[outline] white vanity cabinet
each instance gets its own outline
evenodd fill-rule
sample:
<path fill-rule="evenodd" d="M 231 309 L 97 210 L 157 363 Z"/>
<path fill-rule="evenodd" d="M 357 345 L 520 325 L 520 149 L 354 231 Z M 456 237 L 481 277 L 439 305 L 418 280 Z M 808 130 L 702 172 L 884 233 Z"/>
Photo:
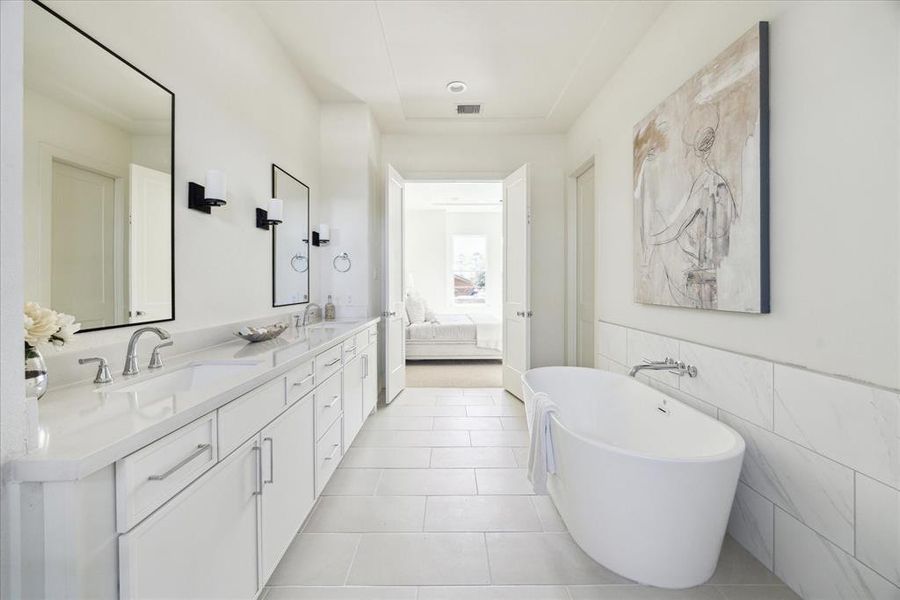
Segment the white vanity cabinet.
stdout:
<path fill-rule="evenodd" d="M 363 390 L 362 403 L 362 417 L 363 421 L 374 411 L 377 405 L 378 393 L 378 359 L 377 344 L 373 340 L 363 352 L 361 356 L 362 362 L 362 386 Z M 377 340 L 377 333 L 372 339 Z"/>
<path fill-rule="evenodd" d="M 344 452 L 346 452 L 362 426 L 363 420 L 363 359 L 362 355 L 356 355 L 347 362 L 343 369 L 343 388 L 344 410 L 343 430 Z"/>
<path fill-rule="evenodd" d="M 258 506 L 260 447 L 255 438 L 246 443 L 149 517 L 119 538 L 119 559 L 120 599 L 125 600 L 170 598 L 245 599 L 254 598 L 259 586 L 257 567 Z"/>

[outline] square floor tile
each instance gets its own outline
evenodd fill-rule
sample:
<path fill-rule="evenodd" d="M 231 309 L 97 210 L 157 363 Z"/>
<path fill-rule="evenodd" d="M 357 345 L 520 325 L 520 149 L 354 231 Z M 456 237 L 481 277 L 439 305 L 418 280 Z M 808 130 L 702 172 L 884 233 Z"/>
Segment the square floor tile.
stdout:
<path fill-rule="evenodd" d="M 486 533 L 493 584 L 592 584 L 629 583 L 629 581 L 617 575 L 595 562 L 581 550 L 567 533 Z"/>
<path fill-rule="evenodd" d="M 545 532 L 566 532 L 567 528 L 558 511 L 552 499 L 549 495 L 537 495 L 530 497 L 534 505 L 540 518 Z"/>
<path fill-rule="evenodd" d="M 431 448 L 391 448 L 369 447 L 351 447 L 344 456 L 340 466 L 346 468 L 427 468 L 430 462 Z"/>
<path fill-rule="evenodd" d="M 417 600 L 417 587 L 369 587 L 349 586 L 347 587 L 278 587 L 267 590 L 267 595 L 262 596 L 260 600 Z"/>
<path fill-rule="evenodd" d="M 468 431 L 407 431 L 369 430 L 363 429 L 357 436 L 353 443 L 353 447 L 458 447 L 462 446 L 467 447 L 471 445 Z"/>
<path fill-rule="evenodd" d="M 381 469 L 350 469 L 338 468 L 334 472 L 322 493 L 323 496 L 338 495 L 361 495 L 365 496 L 374 494 L 382 473 Z"/>
<path fill-rule="evenodd" d="M 403 495 L 426 496 L 449 495 L 476 495 L 476 487 L 474 471 L 470 469 L 391 469 L 385 471 L 377 490 L 377 495 Z"/>
<path fill-rule="evenodd" d="M 336 534 L 304 533 L 295 537 L 270 579 L 267 585 L 343 585 L 345 581 L 360 539 L 360 534 Z"/>
<path fill-rule="evenodd" d="M 364 430 L 431 430 L 433 427 L 433 418 L 426 416 L 393 416 L 397 414 L 392 412 L 390 416 L 386 415 L 382 416 L 374 416 L 367 419 L 363 427 Z M 424 408 L 422 407 L 407 407 L 410 408 Z"/>
<path fill-rule="evenodd" d="M 541 522 L 528 496 L 448 496 L 446 497 L 428 497 L 425 516 L 425 531 L 464 531 L 477 532 L 492 531 L 521 532 L 542 530 Z"/>
<path fill-rule="evenodd" d="M 425 497 L 397 496 L 323 496 L 314 509 L 304 530 L 311 533 L 364 532 L 397 532 L 422 531 L 422 527 L 425 509 Z"/>
<path fill-rule="evenodd" d="M 417 534 L 363 534 L 347 583 L 358 585 L 480 585 L 491 583 L 483 533 L 421 533 Z"/>
<path fill-rule="evenodd" d="M 388 407 L 385 411 L 385 415 L 396 417 L 401 416 L 405 417 L 416 416 L 428 416 L 433 417 L 437 416 L 448 417 L 452 417 L 456 416 L 461 417 L 466 416 L 466 406 L 450 406 L 444 405 L 440 406 L 436 405 L 432 406 L 405 406 L 401 405 Z"/>
<path fill-rule="evenodd" d="M 473 395 L 453 396 L 438 396 L 436 402 L 437 406 L 464 406 L 485 405 L 489 406 L 494 405 L 494 398 L 488 394 L 471 394 Z"/>
<path fill-rule="evenodd" d="M 527 431 L 526 417 L 500 417 L 501 425 L 504 430 Z"/>
<path fill-rule="evenodd" d="M 501 423 L 499 419 L 495 417 L 435 417 L 434 426 L 434 430 L 498 430 L 502 429 Z"/>
<path fill-rule="evenodd" d="M 449 586 L 443 587 L 435 586 L 433 587 L 420 587 L 418 600 L 570 600 L 565 586 Z"/>
<path fill-rule="evenodd" d="M 431 468 L 439 468 L 516 467 L 514 456 L 510 448 L 500 448 L 483 447 L 479 448 L 433 448 L 432 453 Z"/>
<path fill-rule="evenodd" d="M 476 469 L 475 473 L 478 487 L 478 493 L 486 495 L 501 495 L 505 494 L 522 495 L 530 495 L 534 493 L 532 485 L 528 480 L 526 469 L 486 468 L 488 469 Z"/>
<path fill-rule="evenodd" d="M 703 586 L 678 590 L 663 589 L 637 585 L 618 585 L 578 586 L 569 586 L 569 591 L 573 600 L 721 600 L 721 596 L 713 586 Z"/>
<path fill-rule="evenodd" d="M 521 417 L 525 416 L 524 407 L 521 403 L 517 405 L 511 404 L 488 406 L 466 406 L 467 416 L 472 417 Z"/>
<path fill-rule="evenodd" d="M 472 446 L 523 447 L 528 447 L 530 442 L 528 432 L 524 431 L 504 431 L 471 431 L 470 435 Z"/>

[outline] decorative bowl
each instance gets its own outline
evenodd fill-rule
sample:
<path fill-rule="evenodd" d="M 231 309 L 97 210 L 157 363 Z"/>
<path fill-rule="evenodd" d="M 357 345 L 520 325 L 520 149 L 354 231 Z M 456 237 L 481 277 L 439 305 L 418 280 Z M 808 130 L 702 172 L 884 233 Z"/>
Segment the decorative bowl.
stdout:
<path fill-rule="evenodd" d="M 235 333 L 235 335 L 249 342 L 253 343 L 267 341 L 275 338 L 281 335 L 287 328 L 287 324 L 281 323 L 274 324 L 262 327 L 244 327 Z"/>

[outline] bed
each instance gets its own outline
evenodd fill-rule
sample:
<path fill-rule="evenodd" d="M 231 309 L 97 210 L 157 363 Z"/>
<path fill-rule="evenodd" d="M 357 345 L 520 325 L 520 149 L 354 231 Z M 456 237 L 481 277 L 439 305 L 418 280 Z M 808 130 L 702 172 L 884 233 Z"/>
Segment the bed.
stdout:
<path fill-rule="evenodd" d="M 406 328 L 406 360 L 455 360 L 459 359 L 478 360 L 502 360 L 502 337 L 501 320 L 495 316 L 475 314 L 444 314 L 436 315 L 429 321 L 408 324 Z"/>

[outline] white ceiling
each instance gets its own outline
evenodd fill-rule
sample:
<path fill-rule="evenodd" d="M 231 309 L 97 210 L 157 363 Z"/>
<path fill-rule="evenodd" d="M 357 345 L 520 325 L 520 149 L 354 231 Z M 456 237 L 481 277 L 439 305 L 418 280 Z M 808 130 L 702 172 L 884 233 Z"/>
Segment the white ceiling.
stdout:
<path fill-rule="evenodd" d="M 552 1 L 302 1 L 261 0 L 253 4 L 323 102 L 364 102 L 370 105 L 384 133 L 450 132 L 565 133 L 665 6 L 663 2 L 562 0 Z M 483 103 L 481 116 L 456 116 L 456 103 Z M 462 94 L 450 94 L 445 87 L 451 80 L 464 80 L 469 89 Z"/>

